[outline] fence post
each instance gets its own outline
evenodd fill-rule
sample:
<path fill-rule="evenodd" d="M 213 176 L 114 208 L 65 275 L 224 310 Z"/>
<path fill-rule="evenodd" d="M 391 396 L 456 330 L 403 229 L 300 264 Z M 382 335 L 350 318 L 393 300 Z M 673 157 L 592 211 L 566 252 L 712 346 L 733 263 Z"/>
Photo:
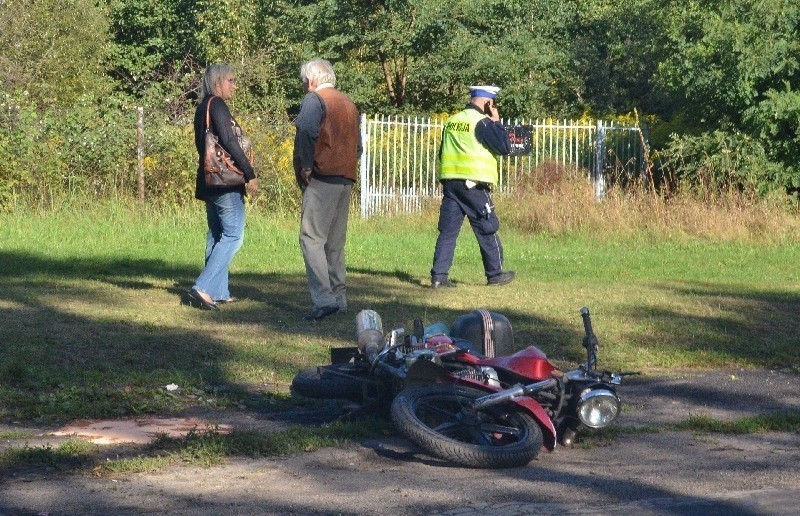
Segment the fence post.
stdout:
<path fill-rule="evenodd" d="M 642 150 L 642 163 L 641 168 L 643 181 L 648 191 L 654 186 L 650 162 L 649 143 L 649 127 L 646 125 L 640 127 L 639 134 L 640 134 Z"/>
<path fill-rule="evenodd" d="M 598 201 L 604 198 L 606 193 L 604 177 L 605 155 L 605 127 L 602 121 L 598 119 L 596 123 L 595 152 L 595 160 L 593 174 L 595 196 Z"/>
<path fill-rule="evenodd" d="M 368 160 L 371 154 L 368 148 L 369 142 L 369 138 L 366 114 L 361 114 L 361 133 L 362 153 L 360 159 L 360 211 L 362 220 L 367 218 L 367 212 L 368 196 L 370 187 L 368 177 Z"/>
<path fill-rule="evenodd" d="M 138 181 L 138 191 L 140 204 L 144 205 L 145 201 L 144 165 L 144 132 L 143 107 L 139 106 L 137 109 L 137 159 Z"/>

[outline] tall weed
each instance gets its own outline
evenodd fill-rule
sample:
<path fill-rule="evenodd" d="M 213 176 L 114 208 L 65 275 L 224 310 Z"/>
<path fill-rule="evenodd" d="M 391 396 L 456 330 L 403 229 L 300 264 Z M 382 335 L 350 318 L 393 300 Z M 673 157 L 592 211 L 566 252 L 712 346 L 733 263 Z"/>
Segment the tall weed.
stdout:
<path fill-rule="evenodd" d="M 522 179 L 511 195 L 497 199 L 503 211 L 502 222 L 522 232 L 560 235 L 578 232 L 600 239 L 639 235 L 655 238 L 697 237 L 710 240 L 737 240 L 761 242 L 794 242 L 800 237 L 800 221 L 797 217 L 797 208 L 787 205 L 785 196 L 761 196 L 732 189 L 707 197 L 698 196 L 691 185 L 679 185 L 664 196 L 644 187 L 611 189 L 602 201 L 597 201 L 592 183 L 555 163 L 549 163 L 540 167 L 535 173 Z"/>

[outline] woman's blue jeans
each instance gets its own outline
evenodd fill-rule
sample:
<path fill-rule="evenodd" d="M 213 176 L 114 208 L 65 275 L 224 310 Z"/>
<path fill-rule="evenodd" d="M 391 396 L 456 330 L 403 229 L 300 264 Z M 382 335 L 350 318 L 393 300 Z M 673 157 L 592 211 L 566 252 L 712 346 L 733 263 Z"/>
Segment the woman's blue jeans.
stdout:
<path fill-rule="evenodd" d="M 206 199 L 206 208 L 208 228 L 205 256 L 205 266 L 195 283 L 194 288 L 199 291 L 207 293 L 214 301 L 227 300 L 230 296 L 228 281 L 229 267 L 233 258 L 243 244 L 245 220 L 245 210 L 243 194 L 239 192 L 227 192 L 218 194 L 210 193 Z"/>

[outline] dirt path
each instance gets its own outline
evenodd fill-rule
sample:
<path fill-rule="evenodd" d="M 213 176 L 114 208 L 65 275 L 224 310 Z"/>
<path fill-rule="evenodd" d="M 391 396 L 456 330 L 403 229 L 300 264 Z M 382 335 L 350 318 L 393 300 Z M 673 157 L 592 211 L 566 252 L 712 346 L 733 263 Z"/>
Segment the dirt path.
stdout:
<path fill-rule="evenodd" d="M 362 442 L 342 448 L 325 449 L 288 458 L 256 460 L 236 459 L 210 469 L 178 467 L 156 474 L 141 474 L 111 479 L 43 472 L 3 477 L 0 489 L 0 514 L 136 514 L 159 513 L 184 514 L 483 514 L 596 514 L 613 512 L 648 514 L 703 514 L 708 512 L 747 514 L 795 514 L 800 502 L 800 432 L 745 435 L 699 434 L 673 431 L 654 433 L 636 431 L 590 449 L 571 448 L 543 454 L 527 467 L 504 470 L 476 470 L 454 467 L 426 455 L 402 439 L 390 438 Z M 630 379 L 620 392 L 627 407 L 618 425 L 632 427 L 682 421 L 692 414 L 730 420 L 771 411 L 800 410 L 800 376 L 795 373 L 735 370 Z M 283 415 L 273 415 L 266 419 L 252 419 L 254 425 L 268 428 L 284 426 Z"/>

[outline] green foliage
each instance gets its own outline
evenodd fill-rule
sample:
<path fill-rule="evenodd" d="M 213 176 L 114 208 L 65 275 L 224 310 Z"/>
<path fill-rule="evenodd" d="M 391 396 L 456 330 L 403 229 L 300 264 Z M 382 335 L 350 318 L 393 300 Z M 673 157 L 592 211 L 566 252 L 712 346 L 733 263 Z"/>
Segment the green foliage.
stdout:
<path fill-rule="evenodd" d="M 37 203 L 58 204 L 60 200 L 81 194 L 107 198 L 117 195 L 133 198 L 137 191 L 137 114 L 135 108 L 114 104 L 113 99 L 102 103 L 82 100 L 71 107 L 41 111 L 31 104 L 29 97 L 6 95 L 0 106 L 0 151 L 8 157 L 0 162 L 0 211 L 7 211 L 15 205 Z M 144 114 L 144 166 L 146 199 L 164 205 L 178 206 L 193 202 L 198 158 L 190 115 L 184 112 L 178 122 L 164 116 L 164 111 L 145 109 Z M 254 143 L 257 173 L 262 177 L 264 194 L 257 202 L 275 209 L 291 209 L 297 206 L 299 198 L 291 163 L 293 132 L 287 120 L 274 121 L 255 115 L 236 117 Z"/>
<path fill-rule="evenodd" d="M 100 98 L 110 92 L 112 83 L 105 73 L 105 61 L 111 51 L 106 12 L 102 4 L 91 0 L 4 0 L 0 5 L 0 27 L 3 35 L 0 39 L 0 92 L 28 97 L 30 103 L 38 108 L 55 108 L 68 106 L 82 98 Z"/>
<path fill-rule="evenodd" d="M 300 62 L 321 55 L 334 63 L 341 87 L 367 113 L 435 114 L 454 111 L 465 103 L 469 84 L 490 82 L 503 88 L 499 102 L 503 117 L 575 117 L 585 115 L 608 117 L 636 109 L 643 117 L 662 120 L 665 133 L 679 132 L 666 151 L 670 168 L 663 173 L 701 185 L 696 171 L 742 165 L 747 168 L 706 184 L 729 184 L 760 193 L 775 191 L 800 192 L 800 92 L 800 7 L 790 0 L 673 1 L 637 0 L 583 0 L 557 3 L 540 0 L 393 0 L 382 2 L 323 0 L 200 0 L 10 0 L 0 3 L 0 23 L 5 37 L 0 42 L 0 151 L 10 158 L 0 166 L 0 206 L 19 202 L 20 193 L 40 202 L 65 192 L 104 195 L 134 192 L 136 152 L 130 141 L 135 106 L 145 106 L 148 198 L 179 205 L 191 193 L 194 152 L 186 127 L 193 115 L 200 75 L 207 65 L 222 60 L 236 67 L 239 87 L 231 105 L 238 118 L 287 124 L 304 96 L 297 79 Z M 248 132 L 262 138 L 264 164 L 282 163 L 263 172 L 284 179 L 284 139 L 252 124 Z M 755 154 L 737 159 L 702 152 L 723 152 L 726 144 L 714 141 L 746 138 L 743 148 Z M 274 188 L 294 203 L 292 181 L 280 182 Z M 653 134 L 656 147 L 666 141 L 656 128 Z"/>
<path fill-rule="evenodd" d="M 548 115 L 567 116 L 584 113 L 594 113 L 604 116 L 628 112 L 637 108 L 647 113 L 660 112 L 662 102 L 655 91 L 653 77 L 658 63 L 663 59 L 665 50 L 664 19 L 668 15 L 661 2 L 646 0 L 584 0 L 577 2 L 554 4 L 547 2 L 537 2 L 534 10 L 537 23 L 534 30 L 543 32 L 552 45 L 547 49 L 549 57 L 558 59 L 547 64 L 555 82 L 546 86 L 551 101 L 543 105 Z"/>
<path fill-rule="evenodd" d="M 115 37 L 114 52 L 109 61 L 112 72 L 118 78 L 122 90 L 135 96 L 139 103 L 164 111 L 167 119 L 179 120 L 191 111 L 201 73 L 206 66 L 215 62 L 227 62 L 236 69 L 241 88 L 237 91 L 237 106 L 246 111 L 280 114 L 286 111 L 285 85 L 279 76 L 278 63 L 287 49 L 276 14 L 278 8 L 270 2 L 252 2 L 237 0 L 225 0 L 221 2 L 176 0 L 143 1 L 139 0 L 112 0 L 110 4 L 111 29 Z"/>
<path fill-rule="evenodd" d="M 144 162 L 145 184 L 145 195 L 147 199 L 156 200 L 170 206 L 179 206 L 193 202 L 198 161 L 198 156 L 194 143 L 194 134 L 193 127 L 189 125 L 178 126 L 161 122 L 157 120 L 152 120 L 145 126 L 146 148 Z M 134 142 L 129 140 L 129 145 Z"/>
<path fill-rule="evenodd" d="M 167 68 L 182 61 L 185 56 L 193 54 L 195 49 L 191 46 L 194 40 L 195 18 L 192 3 L 184 0 L 108 0 L 109 9 L 110 29 L 114 37 L 114 51 L 110 60 L 111 67 L 119 79 L 124 89 L 136 92 L 146 89 L 150 82 L 165 78 L 163 74 Z"/>
<path fill-rule="evenodd" d="M 544 23 L 529 3 L 518 1 L 475 2 L 470 0 L 456 0 L 449 2 L 404 0 L 377 4 L 366 4 L 360 1 L 338 2 L 302 2 L 300 25 L 307 29 L 297 34 L 304 39 L 306 32 L 320 35 L 312 51 L 336 62 L 342 84 L 363 109 L 384 112 L 435 112 L 450 111 L 464 104 L 467 98 L 467 85 L 478 83 L 493 83 L 510 89 L 504 96 L 504 113 L 510 116 L 534 112 L 543 112 L 548 92 L 552 92 L 553 76 L 550 69 L 556 61 L 550 54 L 559 50 L 538 30 Z"/>
<path fill-rule="evenodd" d="M 795 432 L 800 430 L 800 412 L 781 412 L 779 413 L 766 413 L 734 421 L 724 421 L 715 419 L 705 415 L 698 415 L 692 416 L 685 421 L 671 426 L 676 429 L 729 434 L 749 434 L 769 432 Z"/>
<path fill-rule="evenodd" d="M 79 192 L 106 197 L 117 189 L 124 191 L 127 184 L 125 173 L 132 170 L 132 161 L 135 157 L 135 135 L 134 114 L 130 111 L 120 110 L 119 106 L 98 104 L 90 98 L 81 97 L 71 106 L 40 112 L 27 95 L 17 96 L 6 95 L 0 106 L 0 150 L 9 157 L 0 163 L 0 207 L 7 208 L 14 199 L 24 195 L 30 199 L 50 199 Z"/>
<path fill-rule="evenodd" d="M 668 26 L 671 51 L 659 65 L 661 83 L 684 101 L 678 112 L 694 125 L 697 132 L 724 131 L 731 134 L 730 138 L 740 139 L 739 132 L 755 142 L 745 141 L 746 148 L 754 150 L 757 154 L 748 159 L 753 165 L 750 170 L 738 172 L 738 176 L 756 176 L 757 191 L 782 188 L 796 191 L 799 180 L 796 165 L 800 152 L 800 99 L 797 89 L 800 79 L 800 5 L 787 0 L 734 0 L 730 2 L 707 5 L 699 2 L 675 3 L 672 7 L 673 18 Z M 695 159 L 691 167 L 702 168 L 702 160 Z M 757 171 L 758 161 L 766 167 L 762 174 Z M 711 156 L 710 160 L 725 161 L 725 156 Z M 685 161 L 693 159 L 687 155 Z"/>
<path fill-rule="evenodd" d="M 222 61 L 234 63 L 239 63 L 251 53 L 250 43 L 254 40 L 256 17 L 258 11 L 256 2 L 244 0 L 201 0 L 193 3 L 195 25 L 193 29 L 196 46 L 203 61 L 210 63 Z"/>
<path fill-rule="evenodd" d="M 722 193 L 733 191 L 763 196 L 777 189 L 783 191 L 796 184 L 797 178 L 793 170 L 771 161 L 760 141 L 744 134 L 719 131 L 715 131 L 697 136 L 674 136 L 669 144 L 659 153 L 662 169 L 673 183 L 680 183 L 690 187 L 705 197 L 715 197 Z"/>
<path fill-rule="evenodd" d="M 800 8 L 796 3 L 785 0 L 758 1 L 754 0 L 735 0 L 708 8 L 698 3 L 681 4 L 673 7 L 673 22 L 670 26 L 670 43 L 674 50 L 659 66 L 665 85 L 681 92 L 690 105 L 685 106 L 687 113 L 693 113 L 698 122 L 710 127 L 729 124 L 739 128 L 746 123 L 746 112 L 764 100 L 767 92 L 786 90 L 791 84 L 796 87 L 800 65 L 796 57 L 799 48 Z"/>
<path fill-rule="evenodd" d="M 800 170 L 797 166 L 797 161 L 800 156 L 800 90 L 792 90 L 788 83 L 780 91 L 772 90 L 767 91 L 763 100 L 757 105 L 745 111 L 745 118 L 755 134 L 768 148 L 770 157 L 779 163 L 786 165 L 785 178 L 780 182 L 776 182 L 775 186 L 784 186 L 788 189 L 794 191 L 800 190 Z"/>

